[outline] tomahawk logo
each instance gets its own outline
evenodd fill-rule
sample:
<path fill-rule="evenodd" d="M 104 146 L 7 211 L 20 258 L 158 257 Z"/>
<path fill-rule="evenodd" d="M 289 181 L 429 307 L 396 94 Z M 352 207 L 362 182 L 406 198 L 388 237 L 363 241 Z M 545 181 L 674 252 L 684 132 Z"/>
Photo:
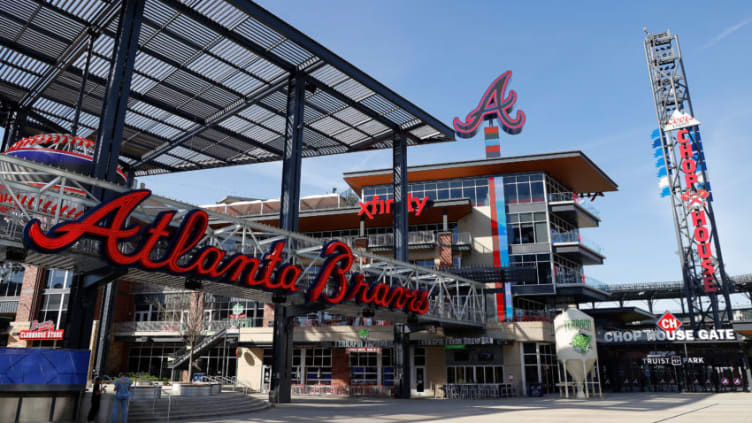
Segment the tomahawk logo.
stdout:
<path fill-rule="evenodd" d="M 511 78 L 512 72 L 508 71 L 498 77 L 488 88 L 479 102 L 477 107 L 468 114 L 464 122 L 457 117 L 454 119 L 453 124 L 458 136 L 462 138 L 472 138 L 476 133 L 478 128 L 484 119 L 490 119 L 497 118 L 503 130 L 510 134 L 515 134 L 520 133 L 525 122 L 525 114 L 522 110 L 517 110 L 514 119 L 511 115 L 517 99 L 516 91 L 510 90 L 508 95 L 505 94 L 507 85 Z"/>
<path fill-rule="evenodd" d="M 669 312 L 666 312 L 656 323 L 657 326 L 666 332 L 672 333 L 679 328 L 683 323 Z"/>

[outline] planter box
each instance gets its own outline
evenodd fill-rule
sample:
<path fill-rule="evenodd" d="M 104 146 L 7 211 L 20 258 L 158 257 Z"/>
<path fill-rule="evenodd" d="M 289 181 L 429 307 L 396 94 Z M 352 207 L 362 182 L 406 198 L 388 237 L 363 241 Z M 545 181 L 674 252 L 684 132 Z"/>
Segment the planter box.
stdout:
<path fill-rule="evenodd" d="M 171 395 L 175 396 L 190 397 L 201 397 L 219 394 L 221 391 L 221 384 L 217 383 L 200 383 L 194 384 L 176 383 L 172 385 L 171 391 Z"/>

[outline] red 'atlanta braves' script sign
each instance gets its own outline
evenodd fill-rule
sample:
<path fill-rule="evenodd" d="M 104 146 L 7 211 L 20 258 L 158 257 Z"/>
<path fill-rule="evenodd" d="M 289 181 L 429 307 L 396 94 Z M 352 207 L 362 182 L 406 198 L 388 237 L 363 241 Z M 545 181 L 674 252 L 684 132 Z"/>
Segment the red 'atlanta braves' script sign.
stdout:
<path fill-rule="evenodd" d="M 208 214 L 202 210 L 193 210 L 186 214 L 179 228 L 175 229 L 168 226 L 178 211 L 162 211 L 151 224 L 125 226 L 128 218 L 138 205 L 151 195 L 150 190 L 135 190 L 123 194 L 92 209 L 78 219 L 58 224 L 45 234 L 38 219 L 31 220 L 24 229 L 24 241 L 27 246 L 43 253 L 54 253 L 68 248 L 83 237 L 102 240 L 104 257 L 118 266 L 136 267 L 149 271 L 162 271 L 266 290 L 296 292 L 303 269 L 299 266 L 284 262 L 284 241 L 275 242 L 261 259 L 243 254 L 237 254 L 227 257 L 228 252 L 215 247 L 195 248 L 204 237 L 209 221 Z M 308 290 L 307 297 L 309 302 L 320 300 L 332 304 L 350 300 L 423 314 L 428 311 L 428 292 L 379 283 L 368 284 L 362 274 L 352 272 L 348 282 L 347 275 L 354 262 L 352 251 L 346 244 L 334 240 L 324 247 L 321 254 L 325 259 L 320 271 Z M 166 251 L 159 259 L 153 260 L 152 253 L 158 241 L 168 239 Z M 138 247 L 130 254 L 120 252 L 120 242 L 133 241 Z"/>

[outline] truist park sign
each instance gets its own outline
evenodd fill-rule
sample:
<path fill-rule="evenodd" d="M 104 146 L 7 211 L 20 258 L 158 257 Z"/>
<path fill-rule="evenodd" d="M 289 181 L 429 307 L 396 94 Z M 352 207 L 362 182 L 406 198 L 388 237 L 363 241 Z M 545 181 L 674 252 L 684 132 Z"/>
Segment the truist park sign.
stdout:
<path fill-rule="evenodd" d="M 150 190 L 133 190 L 99 205 L 77 219 L 58 224 L 45 233 L 38 218 L 31 220 L 24 229 L 24 241 L 26 246 L 42 253 L 56 253 L 69 248 L 84 237 L 102 241 L 102 256 L 116 266 L 137 268 L 147 271 L 157 271 L 270 291 L 292 293 L 299 290 L 303 270 L 301 266 L 286 261 L 284 254 L 285 241 L 275 241 L 261 258 L 242 254 L 234 254 L 213 246 L 197 248 L 205 236 L 209 223 L 208 213 L 198 208 L 187 213 L 178 228 L 168 226 L 178 211 L 172 210 L 160 212 L 150 224 L 127 224 L 136 207 L 152 195 Z M 425 315 L 429 308 L 428 292 L 380 283 L 368 284 L 363 274 L 350 271 L 354 262 L 354 256 L 348 245 L 340 241 L 331 241 L 322 248 L 321 256 L 324 260 L 318 275 L 308 287 L 306 301 L 334 304 L 351 301 Z M 121 252 L 121 245 L 130 242 L 137 246 L 128 254 Z M 168 247 L 156 249 L 157 244 L 165 241 Z M 335 288 L 327 291 L 327 286 Z"/>

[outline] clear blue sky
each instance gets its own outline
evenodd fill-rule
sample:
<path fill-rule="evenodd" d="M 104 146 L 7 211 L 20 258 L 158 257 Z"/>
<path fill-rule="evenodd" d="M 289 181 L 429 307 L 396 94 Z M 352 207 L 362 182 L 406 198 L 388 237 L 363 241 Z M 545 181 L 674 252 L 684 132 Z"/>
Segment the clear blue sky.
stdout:
<path fill-rule="evenodd" d="M 528 114 L 524 132 L 515 136 L 502 135 L 502 156 L 581 149 L 619 184 L 619 190 L 595 201 L 602 218 L 601 228 L 584 230 L 584 235 L 601 244 L 607 256 L 606 265 L 586 267 L 586 273 L 607 282 L 676 280 L 681 277 L 668 198 L 660 199 L 650 135 L 656 124 L 642 42 L 643 26 L 654 33 L 669 28 L 679 35 L 696 116 L 702 123 L 703 138 L 727 272 L 731 274 L 752 272 L 748 249 L 752 198 L 745 193 L 752 180 L 747 165 L 752 157 L 747 129 L 752 118 L 752 87 L 748 76 L 752 63 L 752 2 L 551 2 L 347 1 L 264 1 L 260 4 L 446 123 L 468 112 L 491 81 L 505 70 L 513 70 L 511 86 L 518 94 L 517 106 Z M 146 178 L 142 180 L 157 193 L 197 204 L 213 203 L 228 194 L 273 198 L 279 197 L 280 162 Z M 304 160 L 302 195 L 316 194 L 344 188 L 341 172 L 391 166 L 390 152 L 382 151 Z M 410 165 L 484 158 L 484 147 L 481 138 L 408 149 Z"/>

